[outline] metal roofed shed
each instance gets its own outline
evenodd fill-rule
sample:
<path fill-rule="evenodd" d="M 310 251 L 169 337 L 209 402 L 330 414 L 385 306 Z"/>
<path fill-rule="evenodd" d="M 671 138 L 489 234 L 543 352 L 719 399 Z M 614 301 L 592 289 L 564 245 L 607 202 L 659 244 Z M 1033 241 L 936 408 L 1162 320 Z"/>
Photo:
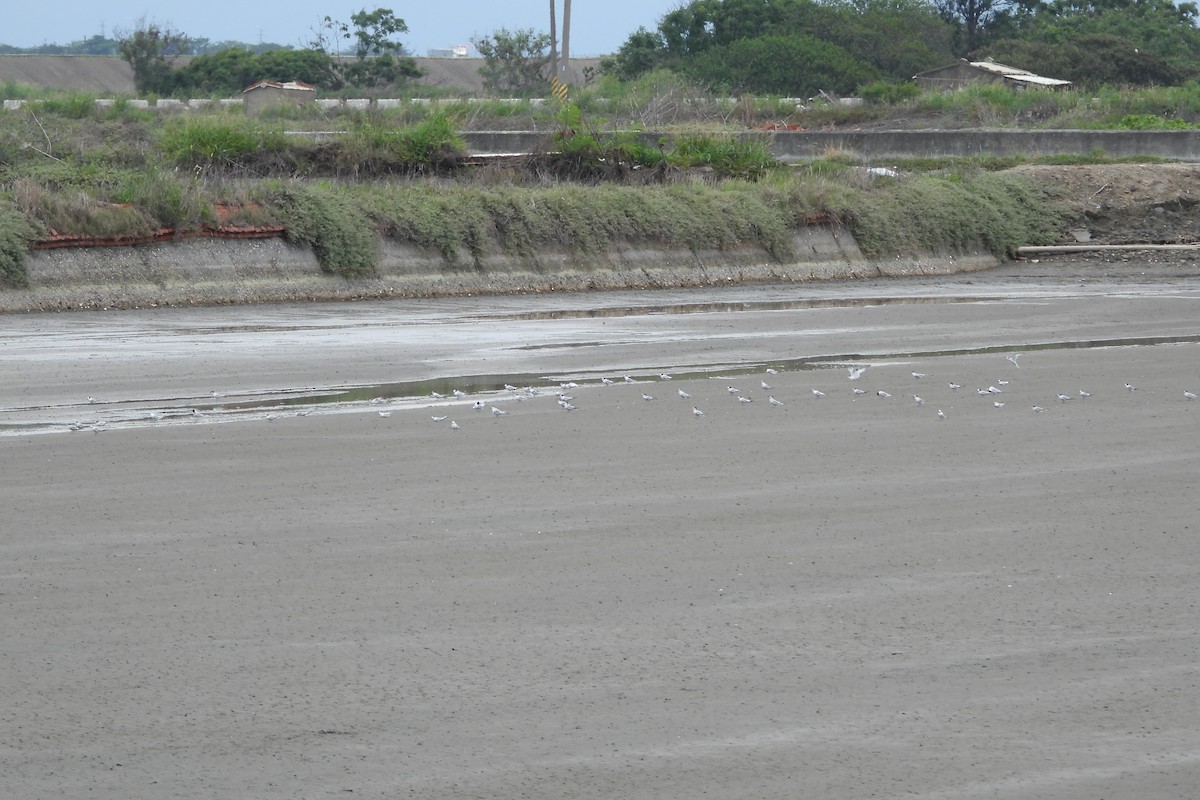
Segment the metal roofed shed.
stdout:
<path fill-rule="evenodd" d="M 1039 87 L 1044 88 L 1067 88 L 1073 84 L 1069 81 L 1041 76 L 1023 69 L 1013 67 L 989 60 L 972 62 L 963 59 L 953 64 L 916 74 L 912 78 L 920 88 L 928 90 L 954 90 L 982 84 L 1002 84 L 1017 88 Z"/>
<path fill-rule="evenodd" d="M 295 105 L 304 105 L 314 102 L 316 95 L 316 86 L 299 81 L 281 82 L 262 80 L 249 85 L 243 91 L 246 114 L 256 114 L 268 107 L 282 104 Z"/>

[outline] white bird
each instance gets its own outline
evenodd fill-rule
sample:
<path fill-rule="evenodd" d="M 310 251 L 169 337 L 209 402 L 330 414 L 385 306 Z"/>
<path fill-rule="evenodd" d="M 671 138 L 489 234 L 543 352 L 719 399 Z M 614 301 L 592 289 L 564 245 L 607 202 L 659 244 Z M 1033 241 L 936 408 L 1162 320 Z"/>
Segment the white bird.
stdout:
<path fill-rule="evenodd" d="M 452 393 L 456 398 L 462 398 L 466 396 L 466 393 L 458 389 L 454 389 Z"/>
<path fill-rule="evenodd" d="M 880 397 L 885 398 L 889 398 L 893 395 L 883 390 L 879 390 L 875 393 Z"/>
<path fill-rule="evenodd" d="M 1197 394 L 1193 392 L 1185 390 L 1184 395 L 1185 399 L 1190 400 L 1194 400 L 1197 398 Z"/>
<path fill-rule="evenodd" d="M 460 426 L 456 423 L 458 422 L 452 420 L 449 427 L 453 430 L 460 430 Z"/>
<path fill-rule="evenodd" d="M 622 379 L 626 383 L 633 383 L 636 381 L 631 377 L 627 375 Z"/>
<path fill-rule="evenodd" d="M 601 377 L 601 381 L 603 385 L 608 386 L 613 385 L 614 381 L 606 377 Z"/>
<path fill-rule="evenodd" d="M 772 396 L 771 396 L 770 395 L 768 399 L 771 406 L 781 406 L 785 404 Z"/>
<path fill-rule="evenodd" d="M 995 408 L 1002 408 L 1006 405 L 1005 404 L 1004 402 L 994 401 L 993 404 Z"/>
<path fill-rule="evenodd" d="M 1046 410 L 1042 407 L 1036 405 L 1032 407 L 1032 409 L 1035 413 L 1042 413 Z"/>
<path fill-rule="evenodd" d="M 430 393 L 433 398 L 440 399 L 445 397 L 444 395 L 436 391 L 434 391 Z"/>
<path fill-rule="evenodd" d="M 937 417 L 944 420 L 946 417 L 943 410 L 939 409 L 937 412 Z"/>
<path fill-rule="evenodd" d="M 727 386 L 727 392 L 731 394 L 738 394 L 740 390 L 735 387 L 731 386 Z"/>
<path fill-rule="evenodd" d="M 693 407 L 692 412 L 695 417 L 700 417 L 704 416 L 704 412 L 697 408 L 698 407 Z"/>
<path fill-rule="evenodd" d="M 811 391 L 816 398 L 820 398 L 825 397 L 825 393 L 817 389 L 812 389 Z"/>
<path fill-rule="evenodd" d="M 562 408 L 567 411 L 572 411 L 576 410 L 576 406 L 572 404 L 564 402 L 565 403 L 561 403 Z"/>
<path fill-rule="evenodd" d="M 913 395 L 914 403 L 919 406 L 923 406 L 925 403 L 924 399 L 917 395 Z"/>
<path fill-rule="evenodd" d="M 691 397 L 689 393 L 681 389 L 677 389 L 677 393 L 680 398 L 687 399 Z"/>
<path fill-rule="evenodd" d="M 578 388 L 579 383 L 573 382 L 565 382 L 560 384 L 561 388 L 571 389 Z"/>
<path fill-rule="evenodd" d="M 493 416 L 502 416 L 507 414 L 508 412 L 501 409 L 497 407 L 492 407 L 491 410 Z"/>
<path fill-rule="evenodd" d="M 977 390 L 977 394 L 981 396 L 988 396 L 989 394 L 988 390 L 981 388 Z"/>
<path fill-rule="evenodd" d="M 1070 396 L 1062 393 L 1057 394 L 1057 399 L 1061 402 L 1065 402 L 1071 399 Z"/>
<path fill-rule="evenodd" d="M 672 380 L 672 376 L 669 374 L 664 372 L 659 374 L 660 379 L 666 381 Z"/>
<path fill-rule="evenodd" d="M 957 383 L 952 382 L 948 384 L 948 385 L 951 390 L 956 390 L 960 388 L 961 388 L 961 384 L 957 384 Z"/>
<path fill-rule="evenodd" d="M 1019 368 L 1020 366 L 1017 360 L 1021 357 L 1022 353 L 1016 353 L 1005 357 L 1009 361 L 1016 367 Z"/>
<path fill-rule="evenodd" d="M 848 379 L 853 381 L 861 378 L 867 367 L 848 367 L 849 375 Z"/>
<path fill-rule="evenodd" d="M 994 394 L 998 393 L 1002 393 L 1002 390 L 992 384 L 987 390 L 988 392 Z"/>
<path fill-rule="evenodd" d="M 448 417 L 444 415 L 442 416 L 431 416 L 431 420 L 435 422 L 437 422 L 444 421 Z"/>
<path fill-rule="evenodd" d="M 472 404 L 472 409 L 477 411 L 481 410 L 486 407 L 486 403 L 481 400 L 477 400 Z"/>
<path fill-rule="evenodd" d="M 1010 384 L 1010 380 L 997 380 L 997 384 L 1000 386 L 1006 386 Z"/>
<path fill-rule="evenodd" d="M 763 390 L 771 390 L 772 388 L 766 381 L 762 381 L 761 380 L 760 385 Z"/>
<path fill-rule="evenodd" d="M 768 368 L 764 371 L 768 374 L 774 375 L 778 374 L 777 370 L 776 370 L 772 368 Z"/>
<path fill-rule="evenodd" d="M 192 409 L 191 412 L 191 416 L 196 417 L 201 417 L 204 415 L 196 409 Z"/>
<path fill-rule="evenodd" d="M 753 399 L 743 396 L 738 396 L 738 401 L 742 403 L 749 403 L 753 402 Z"/>
<path fill-rule="evenodd" d="M 913 378 L 918 379 L 922 378 L 926 376 L 925 373 L 915 372 L 915 371 L 911 373 L 911 374 Z"/>
<path fill-rule="evenodd" d="M 518 391 L 518 387 L 514 385 L 509 384 L 505 383 L 504 387 L 507 391 L 514 392 Z"/>
<path fill-rule="evenodd" d="M 1080 389 L 1078 393 L 1080 398 L 1086 398 L 1091 396 L 1091 393 Z"/>
<path fill-rule="evenodd" d="M 93 404 L 98 402 L 98 400 L 92 396 L 88 396 L 86 401 L 90 404 Z"/>
<path fill-rule="evenodd" d="M 224 394 L 215 390 L 211 392 L 211 396 L 215 399 L 219 399 L 225 396 L 224 395 Z"/>
<path fill-rule="evenodd" d="M 863 390 L 856 387 L 852 389 L 853 394 L 857 395 L 861 395 L 866 394 L 866 390 Z"/>
<path fill-rule="evenodd" d="M 655 399 L 653 396 L 646 393 L 642 393 L 642 399 L 645 401 L 651 401 Z"/>
<path fill-rule="evenodd" d="M 1136 391 L 1136 387 L 1130 383 L 1126 383 L 1125 388 L 1129 391 Z"/>
<path fill-rule="evenodd" d="M 377 412 L 380 417 L 387 418 L 391 416 L 391 412 L 389 411 L 380 411 L 378 412 Z"/>
<path fill-rule="evenodd" d="M 274 413 L 269 413 L 266 417 L 267 422 L 268 421 L 273 421 L 277 419 L 278 419 L 278 414 Z"/>
<path fill-rule="evenodd" d="M 369 400 L 369 404 L 376 405 L 384 403 L 385 399 L 382 397 L 377 397 Z"/>

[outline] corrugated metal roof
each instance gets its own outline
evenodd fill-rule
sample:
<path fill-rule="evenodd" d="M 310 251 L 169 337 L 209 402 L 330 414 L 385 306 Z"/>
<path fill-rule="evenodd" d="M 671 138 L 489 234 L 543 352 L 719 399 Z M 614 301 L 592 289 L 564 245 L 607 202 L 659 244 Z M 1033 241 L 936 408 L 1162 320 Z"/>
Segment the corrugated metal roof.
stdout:
<path fill-rule="evenodd" d="M 1048 78 L 1025 70 L 990 61 L 969 62 L 972 67 L 1003 76 L 1007 79 L 1022 83 L 1045 86 L 1057 86 L 1070 85 L 1070 81 Z"/>
<path fill-rule="evenodd" d="M 260 80 L 243 89 L 243 93 L 262 88 L 271 88 L 292 90 L 299 91 L 315 91 L 316 86 L 299 81 L 275 82 L 277 81 Z"/>

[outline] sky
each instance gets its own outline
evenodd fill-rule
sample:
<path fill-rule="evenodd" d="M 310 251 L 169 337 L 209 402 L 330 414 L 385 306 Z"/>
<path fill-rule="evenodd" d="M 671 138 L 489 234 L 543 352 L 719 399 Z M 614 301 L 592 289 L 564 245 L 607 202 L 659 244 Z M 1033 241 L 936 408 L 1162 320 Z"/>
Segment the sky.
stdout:
<path fill-rule="evenodd" d="M 465 0 L 350 2 L 343 0 L 290 0 L 286 3 L 257 3 L 240 0 L 158 0 L 151 7 L 146 0 L 57 0 L 51 14 L 41 4 L 11 1 L 0 25 L 0 43 L 22 48 L 50 43 L 63 44 L 101 34 L 112 37 L 114 31 L 135 29 L 140 18 L 188 35 L 218 41 L 268 42 L 305 47 L 325 16 L 347 22 L 356 11 L 389 8 L 408 24 L 409 32 L 399 37 L 412 55 L 424 56 L 432 48 L 449 48 L 488 35 L 501 28 L 549 31 L 550 4 L 545 0 Z M 663 15 L 684 3 L 680 0 L 572 0 L 571 53 L 577 57 L 612 54 L 639 25 L 653 30 Z M 561 30 L 562 0 L 556 0 L 557 13 Z"/>

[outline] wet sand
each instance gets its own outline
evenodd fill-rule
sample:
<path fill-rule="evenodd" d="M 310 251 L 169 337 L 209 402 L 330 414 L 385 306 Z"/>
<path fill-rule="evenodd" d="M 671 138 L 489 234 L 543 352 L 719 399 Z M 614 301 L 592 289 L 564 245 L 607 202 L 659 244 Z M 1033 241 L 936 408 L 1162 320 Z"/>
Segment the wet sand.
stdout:
<path fill-rule="evenodd" d="M 167 396 L 185 404 L 218 387 L 261 397 L 272 388 L 488 374 L 539 374 L 583 382 L 568 413 L 550 397 L 486 396 L 505 416 L 457 405 L 316 406 L 309 415 L 217 423 L 220 413 L 172 424 L 2 437 L 4 706 L 0 779 L 24 798 L 317 797 L 538 798 L 1191 797 L 1200 781 L 1200 631 L 1195 486 L 1200 407 L 1181 392 L 1200 391 L 1200 344 L 1027 349 L 1017 366 L 986 348 L 1195 334 L 1196 286 L 1158 284 L 1126 293 L 1064 285 L 987 301 L 534 320 L 482 318 L 469 306 L 387 304 L 330 308 L 260 310 L 272 331 L 249 331 L 250 309 L 12 318 L 2 355 L 0 401 L 11 419 L 70 418 Z M 854 353 L 873 365 L 853 384 L 842 367 L 744 375 L 722 367 Z M 764 302 L 791 288 L 686 295 L 694 301 Z M 628 373 L 640 383 L 601 387 L 598 378 Z M 966 284 L 940 296 L 982 296 L 991 290 Z M 682 365 L 693 378 L 661 381 L 657 372 Z M 910 282 L 878 291 L 928 293 Z"/>

